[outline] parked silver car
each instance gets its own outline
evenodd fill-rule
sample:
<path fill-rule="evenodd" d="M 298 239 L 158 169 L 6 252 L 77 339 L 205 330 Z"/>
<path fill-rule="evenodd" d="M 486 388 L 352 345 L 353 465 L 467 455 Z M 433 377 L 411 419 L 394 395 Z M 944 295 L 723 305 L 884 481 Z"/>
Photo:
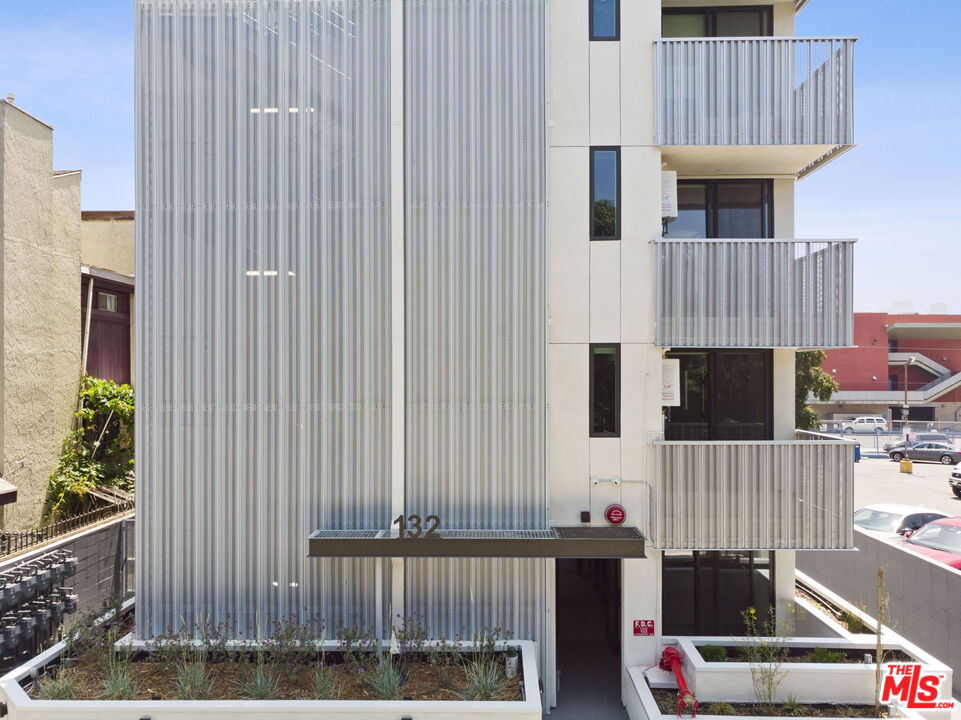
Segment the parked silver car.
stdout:
<path fill-rule="evenodd" d="M 951 444 L 951 439 L 946 435 L 942 433 L 922 433 L 913 434 L 910 441 L 910 445 L 914 445 L 920 442 L 933 442 L 947 444 Z M 904 445 L 904 440 L 898 440 L 898 441 L 884 445 L 883 450 L 888 453 L 900 446 Z"/>
<path fill-rule="evenodd" d="M 894 448 L 889 452 L 889 457 L 895 461 L 905 460 L 939 462 L 945 465 L 954 465 L 961 462 L 961 451 L 943 443 L 923 442 L 906 447 L 902 445 Z"/>

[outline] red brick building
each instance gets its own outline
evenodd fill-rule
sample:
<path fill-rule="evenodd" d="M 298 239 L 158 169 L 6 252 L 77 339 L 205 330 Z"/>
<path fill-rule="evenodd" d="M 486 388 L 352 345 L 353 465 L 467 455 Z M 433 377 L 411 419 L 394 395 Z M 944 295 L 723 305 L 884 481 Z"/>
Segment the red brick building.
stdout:
<path fill-rule="evenodd" d="M 910 420 L 961 421 L 961 315 L 941 315 L 866 313 L 854 313 L 854 347 L 828 351 L 822 367 L 838 381 L 841 390 L 828 402 L 814 405 L 823 419 L 841 419 L 851 415 L 878 414 L 894 420 L 900 419 L 905 397 L 905 377 Z"/>

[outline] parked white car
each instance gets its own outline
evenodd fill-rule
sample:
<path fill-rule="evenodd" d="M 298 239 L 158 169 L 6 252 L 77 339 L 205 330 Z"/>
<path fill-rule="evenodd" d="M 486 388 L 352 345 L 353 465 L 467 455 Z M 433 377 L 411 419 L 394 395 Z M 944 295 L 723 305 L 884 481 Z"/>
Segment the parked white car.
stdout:
<path fill-rule="evenodd" d="M 907 530 L 915 531 L 930 522 L 948 516 L 945 512 L 919 506 L 892 504 L 872 504 L 864 507 L 856 511 L 853 517 L 855 525 L 863 531 L 875 537 L 886 540 L 897 539 Z"/>
<path fill-rule="evenodd" d="M 861 416 L 849 421 L 843 421 L 841 424 L 842 431 L 846 433 L 863 433 L 884 432 L 888 431 L 888 424 L 885 418 L 878 416 Z"/>

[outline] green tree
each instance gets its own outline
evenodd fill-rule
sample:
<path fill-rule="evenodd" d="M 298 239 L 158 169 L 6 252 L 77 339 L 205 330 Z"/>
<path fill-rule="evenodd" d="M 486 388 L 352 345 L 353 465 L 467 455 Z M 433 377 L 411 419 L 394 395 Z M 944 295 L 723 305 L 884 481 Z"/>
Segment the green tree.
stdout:
<path fill-rule="evenodd" d="M 824 352 L 820 350 L 799 351 L 796 355 L 796 425 L 797 429 L 816 430 L 819 426 L 819 419 L 813 408 L 806 403 L 810 393 L 820 401 L 828 401 L 840 387 L 833 377 L 822 369 L 821 365 L 826 356 Z"/>

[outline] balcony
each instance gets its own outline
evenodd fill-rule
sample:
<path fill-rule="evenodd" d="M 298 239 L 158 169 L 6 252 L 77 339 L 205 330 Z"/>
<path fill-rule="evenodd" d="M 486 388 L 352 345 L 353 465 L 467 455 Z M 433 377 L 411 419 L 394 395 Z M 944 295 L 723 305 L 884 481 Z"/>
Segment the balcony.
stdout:
<path fill-rule="evenodd" d="M 703 38 L 656 40 L 656 143 L 664 148 L 663 157 L 669 168 L 687 175 L 725 173 L 758 175 L 793 174 L 801 178 L 853 146 L 853 38 Z"/>
<path fill-rule="evenodd" d="M 656 473 L 650 534 L 653 546 L 659 549 L 747 550 L 756 549 L 845 549 L 853 547 L 853 443 L 799 431 L 795 441 L 688 442 L 655 440 Z"/>
<path fill-rule="evenodd" d="M 662 347 L 768 347 L 820 348 L 850 346 L 853 340 L 853 240 L 767 240 L 659 239 L 655 241 L 657 252 L 656 344 Z"/>

